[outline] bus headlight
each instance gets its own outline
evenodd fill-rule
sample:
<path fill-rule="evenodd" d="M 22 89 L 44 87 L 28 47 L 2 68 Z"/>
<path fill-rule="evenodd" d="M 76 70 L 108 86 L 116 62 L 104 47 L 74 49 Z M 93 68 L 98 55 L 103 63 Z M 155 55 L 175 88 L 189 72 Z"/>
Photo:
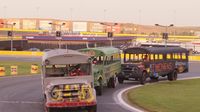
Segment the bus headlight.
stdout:
<path fill-rule="evenodd" d="M 51 90 L 50 94 L 53 99 L 57 99 L 61 98 L 62 94 L 62 93 L 59 87 L 58 86 L 54 86 L 52 89 L 52 92 Z"/>

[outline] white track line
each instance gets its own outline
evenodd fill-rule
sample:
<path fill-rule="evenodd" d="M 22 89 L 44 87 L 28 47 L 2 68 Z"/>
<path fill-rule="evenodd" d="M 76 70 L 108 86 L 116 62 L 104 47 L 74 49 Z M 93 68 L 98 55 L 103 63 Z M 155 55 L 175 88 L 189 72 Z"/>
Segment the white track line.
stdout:
<path fill-rule="evenodd" d="M 120 106 L 124 107 L 123 108 L 128 110 L 132 112 L 143 112 L 143 111 L 126 103 L 123 99 L 122 97 L 123 93 L 131 89 L 138 88 L 138 87 L 142 87 L 144 85 L 138 85 L 130 87 L 129 87 L 122 90 L 118 93 L 116 98 L 114 98 L 115 102 L 118 102 Z M 200 77 L 192 77 L 188 78 L 181 78 L 177 80 L 182 80 L 195 79 L 200 78 Z M 163 82 L 165 81 L 161 81 L 159 82 Z"/>
<path fill-rule="evenodd" d="M 44 104 L 42 102 L 38 102 L 28 101 L 0 101 L 0 103 L 14 104 Z"/>

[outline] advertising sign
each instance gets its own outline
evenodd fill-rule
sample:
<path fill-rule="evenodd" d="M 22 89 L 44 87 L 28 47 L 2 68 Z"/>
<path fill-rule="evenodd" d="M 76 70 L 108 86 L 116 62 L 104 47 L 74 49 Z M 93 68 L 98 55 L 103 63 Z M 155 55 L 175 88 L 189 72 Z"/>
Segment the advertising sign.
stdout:
<path fill-rule="evenodd" d="M 103 25 L 99 23 L 90 23 L 90 32 L 105 32 L 105 28 L 104 25 Z"/>
<path fill-rule="evenodd" d="M 55 29 L 56 31 L 60 31 L 61 30 L 63 32 L 69 32 L 70 30 L 70 22 L 64 21 L 55 21 L 56 22 L 54 23 L 58 25 L 55 25 Z M 60 25 L 61 25 L 61 26 L 60 27 Z M 60 28 L 61 28 L 61 29 L 60 30 Z"/>
<path fill-rule="evenodd" d="M 16 66 L 11 66 L 11 75 L 17 75 L 18 73 L 18 67 Z"/>
<path fill-rule="evenodd" d="M 87 22 L 73 22 L 73 32 L 86 32 L 87 30 Z"/>
<path fill-rule="evenodd" d="M 5 76 L 5 67 L 0 67 L 0 76 Z"/>
<path fill-rule="evenodd" d="M 23 20 L 23 29 L 28 29 L 33 30 L 31 29 L 36 29 L 36 20 Z"/>
<path fill-rule="evenodd" d="M 34 74 L 38 73 L 39 69 L 38 65 L 34 64 L 32 64 L 31 67 L 31 73 Z"/>
<path fill-rule="evenodd" d="M 106 27 L 107 32 L 109 32 L 120 33 L 121 29 L 120 25 L 119 24 L 117 25 L 112 25 L 114 26 L 108 25 Z"/>
<path fill-rule="evenodd" d="M 3 23 L 4 22 L 3 19 L 0 19 L 0 23 Z M 0 24 L 0 28 L 3 28 L 3 26 L 4 25 Z"/>
<path fill-rule="evenodd" d="M 13 27 L 13 28 L 18 29 L 20 29 L 20 20 L 18 19 L 7 19 L 7 20 L 3 22 L 6 22 L 7 24 L 11 24 L 16 23 Z M 11 26 L 6 26 L 6 28 L 11 28 Z"/>
<path fill-rule="evenodd" d="M 52 25 L 48 23 L 52 23 L 52 21 L 45 20 L 41 20 L 39 23 L 39 29 L 42 30 L 52 30 Z"/>
<path fill-rule="evenodd" d="M 121 27 L 122 33 L 133 33 L 135 30 L 135 28 L 133 24 L 122 24 Z"/>

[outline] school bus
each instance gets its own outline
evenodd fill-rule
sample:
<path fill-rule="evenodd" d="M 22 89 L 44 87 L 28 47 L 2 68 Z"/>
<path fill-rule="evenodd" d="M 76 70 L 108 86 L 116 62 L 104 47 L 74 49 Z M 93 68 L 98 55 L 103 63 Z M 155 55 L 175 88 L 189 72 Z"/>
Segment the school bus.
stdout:
<path fill-rule="evenodd" d="M 128 80 L 133 79 L 140 81 L 141 84 L 145 84 L 146 78 L 150 77 L 150 79 L 155 80 L 159 80 L 157 79 L 161 76 L 163 77 L 167 76 L 168 80 L 173 81 L 177 79 L 177 74 L 179 73 L 188 72 L 189 67 L 188 66 L 188 50 L 185 49 L 180 47 L 135 47 L 131 48 L 128 48 L 124 50 L 123 51 L 124 54 L 122 67 L 122 71 L 118 76 L 118 82 L 122 84 L 124 80 Z"/>
<path fill-rule="evenodd" d="M 87 110 L 90 112 L 96 112 L 96 93 L 94 87 L 94 77 L 92 74 L 92 65 L 90 61 L 90 57 L 77 51 L 69 50 L 59 49 L 57 50 L 52 50 L 45 53 L 42 60 L 42 86 L 45 102 L 45 110 L 48 112 L 58 112 L 67 110 L 67 111 L 75 109 L 80 109 Z"/>
<path fill-rule="evenodd" d="M 93 66 L 94 84 L 97 94 L 98 95 L 102 95 L 103 87 L 104 86 L 106 86 L 110 88 L 115 88 L 117 79 L 117 74 L 119 74 L 121 70 L 120 52 L 119 49 L 112 47 L 97 47 L 95 48 L 88 48 L 79 50 L 79 51 L 88 55 L 92 58 Z"/>

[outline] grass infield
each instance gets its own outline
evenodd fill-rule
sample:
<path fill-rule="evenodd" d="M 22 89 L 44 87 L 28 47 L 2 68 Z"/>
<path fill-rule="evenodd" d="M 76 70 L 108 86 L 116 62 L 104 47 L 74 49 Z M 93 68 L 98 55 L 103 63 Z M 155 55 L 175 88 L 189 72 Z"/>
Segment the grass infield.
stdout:
<path fill-rule="evenodd" d="M 170 82 L 162 82 L 157 84 L 147 85 L 144 86 L 139 88 L 134 89 L 129 91 L 127 95 L 129 101 L 135 105 L 137 105 L 142 108 L 143 108 L 148 111 L 153 112 L 200 112 L 200 79 L 194 79 L 190 80 L 186 80 Z"/>
<path fill-rule="evenodd" d="M 38 74 L 40 73 L 41 66 L 40 68 L 40 63 L 38 62 L 26 62 L 12 61 L 0 61 L 0 67 L 5 67 L 5 76 L 11 76 L 11 68 L 9 67 L 13 66 L 17 66 L 18 68 L 18 74 L 16 75 L 31 75 L 31 65 L 33 64 L 37 64 L 39 67 L 37 75 Z"/>

